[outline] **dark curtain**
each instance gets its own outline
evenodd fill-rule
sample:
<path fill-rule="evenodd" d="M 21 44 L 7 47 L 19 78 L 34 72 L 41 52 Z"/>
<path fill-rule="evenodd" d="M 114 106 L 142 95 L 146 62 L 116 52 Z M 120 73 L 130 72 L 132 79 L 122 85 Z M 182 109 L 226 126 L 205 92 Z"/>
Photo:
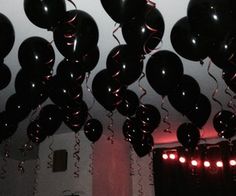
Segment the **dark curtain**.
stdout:
<path fill-rule="evenodd" d="M 185 195 L 196 196 L 236 196 L 236 166 L 233 167 L 229 165 L 229 158 L 233 157 L 236 158 L 234 155 L 236 154 L 236 146 L 234 141 L 230 146 L 228 142 L 222 142 L 212 145 L 199 145 L 197 150 L 191 153 L 186 152 L 182 147 L 175 148 L 177 151 L 178 156 L 183 155 L 186 157 L 187 163 L 180 163 L 178 159 L 174 160 L 164 160 L 162 157 L 162 153 L 171 149 L 163 148 L 158 148 L 154 149 L 153 154 L 153 161 L 155 192 L 155 196 L 181 196 Z M 222 160 L 224 165 L 223 168 L 218 168 L 214 165 L 209 168 L 205 168 L 202 161 L 207 159 L 211 160 L 210 161 L 212 165 L 217 160 Z M 200 160 L 201 164 L 197 167 L 193 167 L 190 162 L 191 157 L 196 157 Z"/>

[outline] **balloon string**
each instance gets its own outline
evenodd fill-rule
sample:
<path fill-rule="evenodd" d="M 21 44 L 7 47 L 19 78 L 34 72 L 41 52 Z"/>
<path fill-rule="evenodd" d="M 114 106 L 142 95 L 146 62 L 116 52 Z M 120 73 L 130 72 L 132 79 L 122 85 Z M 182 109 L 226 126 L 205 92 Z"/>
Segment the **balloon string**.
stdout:
<path fill-rule="evenodd" d="M 66 33 L 65 32 L 64 37 L 66 41 L 66 45 L 71 46 L 76 46 L 77 42 L 77 39 L 75 39 L 76 37 L 76 32 L 68 32 L 70 33 Z M 73 23 L 76 19 L 78 15 L 78 13 L 75 13 L 75 14 L 72 18 L 65 22 L 65 23 L 70 25 L 73 29 L 74 31 L 75 29 L 75 25 Z M 73 1 L 69 0 L 67 0 L 71 2 Z"/>
<path fill-rule="evenodd" d="M 115 34 L 121 27 L 121 25 L 120 25 L 114 29 L 112 33 L 113 38 L 114 37 L 120 47 L 121 44 L 118 38 Z M 115 23 L 114 27 L 115 27 L 117 23 Z"/>
<path fill-rule="evenodd" d="M 161 105 L 161 109 L 166 112 L 166 114 L 164 118 L 163 119 L 163 124 L 164 122 L 167 126 L 168 127 L 164 129 L 164 132 L 168 133 L 172 133 L 170 129 L 171 129 L 171 123 L 169 121 L 169 111 L 166 107 L 165 109 L 164 103 L 165 105 L 164 98 L 163 96 L 162 98 Z"/>
<path fill-rule="evenodd" d="M 129 155 L 130 161 L 130 176 L 134 176 L 135 175 L 134 168 L 134 151 L 132 145 L 130 145 L 130 155 L 129 153 L 130 157 Z"/>
<path fill-rule="evenodd" d="M 221 110 L 223 110 L 223 106 L 221 102 L 215 98 L 215 97 L 219 90 L 219 85 L 217 79 L 213 76 L 215 75 L 211 74 L 210 70 L 212 62 L 211 64 L 211 61 L 210 61 L 207 69 L 208 73 L 209 76 L 215 81 L 216 85 L 216 87 L 213 93 L 212 94 L 212 99 L 220 106 Z"/>
<path fill-rule="evenodd" d="M 75 160 L 74 165 L 75 169 L 74 174 L 74 178 L 79 178 L 80 176 L 80 166 L 79 168 L 80 157 L 79 152 L 80 154 L 80 143 L 79 132 L 77 133 L 75 133 L 75 141 L 74 150 L 73 157 Z"/>
<path fill-rule="evenodd" d="M 156 7 L 156 3 L 150 0 L 147 0 L 147 3 L 153 7 Z"/>
<path fill-rule="evenodd" d="M 38 112 L 42 109 L 41 105 L 38 105 L 38 107 L 34 109 L 31 115 L 30 114 L 29 122 L 31 122 L 35 120 L 35 118 L 36 120 L 38 116 L 37 115 Z"/>
<path fill-rule="evenodd" d="M 90 73 L 89 71 L 86 75 L 85 80 L 86 87 L 88 92 L 92 94 L 93 95 L 92 91 L 93 90 L 89 87 L 88 82 L 88 81 L 90 77 Z M 93 97 L 92 95 L 93 99 L 91 106 L 88 108 L 88 112 L 89 111 L 93 108 L 95 103 L 95 100 L 94 95 Z M 90 113 L 89 116 L 91 117 Z"/>
<path fill-rule="evenodd" d="M 48 160 L 47 164 L 47 168 L 53 168 L 53 153 L 54 151 L 52 145 L 53 147 L 54 142 L 54 138 L 55 137 L 51 136 L 51 143 L 49 145 L 48 150 L 49 148 Z"/>
<path fill-rule="evenodd" d="M 21 152 L 23 157 L 21 161 L 20 160 L 18 164 L 17 168 L 18 166 L 18 171 L 22 173 L 20 174 L 24 174 L 25 170 L 24 166 L 25 162 L 26 152 L 28 151 L 32 151 L 33 149 L 33 147 L 30 141 L 28 141 L 19 149 Z"/>
<path fill-rule="evenodd" d="M 39 176 L 40 164 L 40 160 L 41 159 L 37 158 L 34 170 L 34 176 L 35 174 L 33 189 L 33 196 L 37 195 L 38 191 L 38 185 L 39 179 L 38 181 Z"/>
<path fill-rule="evenodd" d="M 158 29 L 156 29 L 152 27 L 146 23 L 145 22 L 145 26 L 151 33 L 147 39 L 144 43 L 143 48 L 144 53 L 147 54 L 153 51 L 157 51 L 162 47 L 163 43 L 162 39 L 161 38 L 157 36 L 152 36 L 158 32 Z M 147 47 L 148 42 L 152 39 L 156 39 L 160 41 L 161 45 L 160 47 L 156 47 L 153 49 Z M 156 6 L 157 5 L 153 2 L 149 0 L 146 1 L 151 5 L 151 6 L 147 12 L 146 14 L 146 18 L 151 12 L 153 8 L 154 9 Z"/>
<path fill-rule="evenodd" d="M 150 160 L 148 165 L 149 171 L 149 184 L 150 186 L 154 186 L 153 177 L 154 177 L 153 172 L 153 157 L 150 152 L 149 155 Z"/>
<path fill-rule="evenodd" d="M 75 3 L 71 0 L 66 0 L 73 5 L 76 10 L 77 8 L 77 7 Z"/>
<path fill-rule="evenodd" d="M 139 101 L 142 105 L 143 104 L 142 100 L 143 98 L 147 93 L 146 89 L 143 87 L 142 88 L 141 81 L 145 76 L 145 74 L 143 71 L 138 81 L 138 86 L 142 92 L 141 96 L 139 97 Z"/>
<path fill-rule="evenodd" d="M 23 160 L 21 160 L 18 164 L 18 171 L 22 174 L 24 174 L 25 170 L 24 166 L 25 160 L 25 154 L 26 154 L 25 150 L 23 151 L 22 152 Z"/>
<path fill-rule="evenodd" d="M 53 74 L 53 70 L 54 58 L 52 58 L 45 62 L 45 65 L 50 65 L 51 63 L 51 73 L 45 76 L 43 76 L 43 80 L 44 79 L 47 81 L 51 78 Z M 52 47 L 52 43 L 55 41 L 53 40 L 49 42 L 49 47 Z"/>
<path fill-rule="evenodd" d="M 92 143 L 90 144 L 91 150 L 91 152 L 89 156 L 90 162 L 89 166 L 89 170 L 88 170 L 91 175 L 93 175 L 94 167 L 93 169 L 94 155 L 94 143 Z"/>
<path fill-rule="evenodd" d="M 142 170 L 140 163 L 139 162 L 139 158 L 137 157 L 136 161 L 138 169 L 138 171 L 137 169 L 138 173 L 137 171 L 139 179 L 138 182 L 138 187 L 139 187 L 138 192 L 139 194 L 137 195 L 142 196 L 144 195 L 143 192 L 143 187 L 142 182 L 143 178 L 142 180 L 141 168 Z"/>
<path fill-rule="evenodd" d="M 234 111 L 235 114 L 236 112 L 236 107 L 234 103 L 233 102 L 234 97 L 233 96 L 230 92 L 230 90 L 228 86 L 225 88 L 225 92 L 229 97 L 230 95 L 230 100 L 228 101 L 227 106 Z"/>
<path fill-rule="evenodd" d="M 109 112 L 106 116 L 108 117 L 110 121 L 107 127 L 107 128 L 111 133 L 110 137 L 109 135 L 107 139 L 108 140 L 110 140 L 112 145 L 114 142 L 114 131 L 112 127 L 113 127 L 114 120 L 113 119 L 113 112 Z"/>
<path fill-rule="evenodd" d="M 9 140 L 6 140 L 4 146 L 4 153 L 3 160 L 3 164 L 1 168 L 0 178 L 3 179 L 7 178 L 6 177 L 7 171 L 6 172 L 7 164 L 7 160 L 9 157 Z"/>

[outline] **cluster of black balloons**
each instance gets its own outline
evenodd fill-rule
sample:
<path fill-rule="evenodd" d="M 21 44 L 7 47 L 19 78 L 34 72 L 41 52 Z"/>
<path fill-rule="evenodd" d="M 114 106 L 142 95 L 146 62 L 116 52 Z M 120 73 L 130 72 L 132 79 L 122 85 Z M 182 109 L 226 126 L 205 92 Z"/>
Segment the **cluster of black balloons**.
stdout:
<path fill-rule="evenodd" d="M 122 34 L 126 44 L 118 45 L 111 50 L 107 57 L 106 68 L 97 73 L 93 80 L 92 88 L 94 97 L 104 108 L 110 111 L 117 109 L 122 115 L 127 116 L 133 115 L 138 105 L 138 99 L 135 93 L 126 88 L 139 79 L 143 71 L 143 61 L 145 57 L 145 54 L 150 53 L 160 43 L 164 33 L 164 21 L 162 16 L 158 9 L 148 4 L 146 0 L 117 0 L 112 2 L 104 0 L 101 0 L 101 4 L 109 16 L 117 23 L 119 23 L 122 30 Z"/>
<path fill-rule="evenodd" d="M 236 15 L 236 5 L 235 1 L 231 0 L 222 1 L 220 0 L 190 0 L 187 10 L 187 16 L 184 17 L 178 20 L 173 27 L 171 33 L 171 42 L 173 47 L 177 53 L 183 57 L 192 61 L 200 61 L 208 57 L 210 58 L 213 63 L 223 71 L 223 78 L 226 83 L 233 92 L 236 92 L 235 89 L 236 84 L 235 80 L 236 68 L 235 54 L 236 42 L 235 38 L 236 34 L 236 27 L 235 23 Z"/>
<path fill-rule="evenodd" d="M 15 33 L 14 28 L 11 22 L 8 18 L 8 17 L 1 13 L 0 14 L 0 27 L 1 25 L 0 34 L 0 90 L 1 90 L 7 87 L 11 80 L 11 72 L 8 66 L 4 64 L 4 59 L 10 52 L 11 51 L 14 44 L 15 38 Z M 10 137 L 14 134 L 17 128 L 17 123 L 18 119 L 15 119 L 15 116 L 13 112 L 13 115 L 10 113 L 15 111 L 15 107 L 14 103 L 19 99 L 15 96 L 11 96 L 7 102 L 6 107 L 6 111 L 2 111 L 0 114 L 0 143 Z"/>
<path fill-rule="evenodd" d="M 180 58 L 173 52 L 166 50 L 159 50 L 152 55 L 149 59 L 147 63 L 146 70 L 147 79 L 150 85 L 157 93 L 163 97 L 167 96 L 170 103 L 176 110 L 187 117 L 191 122 L 185 125 L 185 123 L 179 127 L 177 133 L 177 137 L 180 143 L 187 148 L 192 147 L 196 145 L 200 134 L 196 134 L 194 133 L 199 132 L 199 128 L 201 128 L 205 125 L 208 120 L 211 113 L 211 104 L 209 100 L 206 96 L 201 93 L 199 84 L 194 78 L 188 75 L 184 74 L 183 64 Z M 192 138 L 190 141 L 189 137 L 196 136 L 195 141 Z M 191 129 L 190 127 L 194 127 L 192 133 L 190 133 Z M 180 133 L 184 131 L 184 134 Z"/>
<path fill-rule="evenodd" d="M 141 104 L 137 109 L 135 115 L 131 117 L 128 117 L 124 123 L 122 128 L 125 139 L 131 143 L 134 149 L 134 150 L 139 157 L 142 157 L 151 152 L 154 143 L 153 139 L 152 134 L 154 131 L 159 125 L 161 118 L 160 114 L 157 108 L 154 106 L 150 104 Z"/>
<path fill-rule="evenodd" d="M 117 23 L 119 23 L 122 30 L 122 34 L 125 41 L 133 51 L 137 52 L 141 54 L 145 54 L 149 53 L 154 50 L 161 41 L 163 36 L 165 27 L 164 20 L 160 12 L 154 5 L 150 5 L 147 0 L 119 0 L 113 1 L 101 0 L 101 3 L 104 9 L 111 18 Z"/>
<path fill-rule="evenodd" d="M 1 114 L 2 118 L 0 125 L 5 135 L 3 139 L 10 137 L 17 128 L 17 124 L 28 116 L 31 111 L 40 108 L 39 113 L 36 118 L 31 121 L 27 128 L 27 135 L 32 142 L 39 143 L 43 141 L 47 136 L 53 135 L 60 126 L 63 121 L 70 129 L 76 133 L 84 126 L 84 130 L 85 134 L 90 141 L 94 142 L 98 140 L 102 134 L 103 128 L 100 122 L 96 119 L 92 118 L 88 120 L 88 108 L 86 104 L 83 100 L 83 92 L 81 86 L 85 78 L 85 74 L 95 68 L 99 59 L 99 49 L 97 45 L 99 35 L 98 28 L 94 19 L 86 12 L 77 9 L 66 11 L 66 4 L 64 0 L 37 0 L 33 2 L 29 0 L 24 0 L 24 11 L 29 20 L 36 26 L 52 31 L 56 47 L 65 58 L 58 65 L 55 76 L 53 70 L 55 59 L 55 53 L 51 44 L 43 38 L 35 36 L 28 38 L 21 43 L 18 52 L 18 57 L 21 68 L 18 73 L 15 80 L 15 89 L 16 93 L 7 99 L 6 110 Z M 53 103 L 45 106 L 42 109 L 41 106 L 49 97 Z M 8 47 L 3 46 L 5 49 L 2 56 L 7 53 Z M 10 32 L 3 32 L 9 36 Z"/>
<path fill-rule="evenodd" d="M 35 68 L 33 70 L 38 73 L 48 73 L 42 76 L 46 81 L 47 95 L 55 105 L 59 108 L 63 115 L 62 119 L 69 128 L 76 133 L 84 126 L 84 130 L 85 134 L 90 141 L 94 142 L 98 140 L 102 134 L 103 128 L 101 123 L 96 119 L 92 118 L 88 120 L 88 109 L 87 105 L 83 99 L 83 93 L 82 84 L 85 78 L 85 74 L 88 73 L 94 69 L 98 62 L 100 54 L 99 49 L 97 45 L 99 36 L 99 31 L 96 22 L 91 15 L 84 11 L 76 9 L 67 11 L 66 8 L 66 4 L 64 0 L 54 0 L 50 1 L 46 0 L 33 2 L 29 0 L 24 0 L 24 9 L 27 16 L 32 23 L 39 27 L 47 29 L 52 31 L 55 44 L 60 53 L 65 57 L 59 64 L 57 67 L 56 74 L 52 76 L 52 70 L 50 65 L 54 62 L 53 57 L 49 58 L 45 66 L 41 65 L 39 69 L 45 69 L 40 71 Z M 41 57 L 46 57 L 50 52 L 45 51 L 33 57 L 35 61 Z M 55 126 L 54 130 L 58 129 L 59 121 Z M 36 130 L 39 126 L 34 126 Z M 29 59 L 24 56 L 23 59 Z M 51 47 L 49 43 L 47 47 Z"/>
<path fill-rule="evenodd" d="M 211 105 L 209 99 L 205 95 L 201 94 L 199 85 L 197 81 L 192 77 L 188 75 L 184 74 L 183 64 L 180 58 L 173 52 L 166 50 L 160 50 L 154 53 L 149 59 L 147 63 L 146 70 L 147 79 L 150 85 L 157 93 L 163 97 L 167 96 L 169 101 L 174 108 L 179 112 L 186 116 L 195 125 L 200 128 L 205 125 L 208 119 L 211 112 Z"/>
<path fill-rule="evenodd" d="M 219 68 L 222 69 L 223 79 L 228 87 L 236 94 L 236 65 L 235 61 L 236 37 L 236 27 L 235 23 L 236 15 L 236 5 L 235 1 L 231 0 L 222 1 L 218 0 L 191 0 L 188 5 L 187 12 L 187 16 L 180 19 L 174 26 L 171 32 L 171 41 L 175 51 L 183 57 L 190 60 L 197 61 L 209 57 L 214 64 Z M 213 124 L 215 129 L 221 138 L 222 137 L 228 139 L 235 135 L 234 118 L 234 114 L 229 111 L 223 110 L 214 115 Z"/>
<path fill-rule="evenodd" d="M 106 69 L 101 70 L 93 79 L 92 87 L 93 95 L 100 104 L 109 111 L 117 109 L 120 114 L 127 117 L 127 118 L 123 125 L 123 132 L 125 139 L 131 143 L 137 155 L 141 157 L 144 156 L 152 150 L 153 142 L 152 132 L 158 127 L 161 117 L 159 111 L 155 106 L 148 104 L 142 104 L 136 94 L 127 87 L 132 84 L 140 78 L 143 71 L 145 55 L 149 53 L 155 49 L 161 41 L 164 33 L 164 20 L 159 10 L 153 5 L 148 4 L 147 0 L 120 0 L 112 1 L 101 0 L 101 4 L 107 13 L 115 22 L 120 24 L 122 34 L 126 44 L 121 44 L 113 48 L 107 56 Z"/>
<path fill-rule="evenodd" d="M 4 58 L 8 55 L 12 48 L 14 44 L 15 40 L 15 33 L 14 28 L 11 22 L 8 18 L 8 17 L 1 13 L 0 14 L 0 27 L 1 25 L 0 34 L 0 90 L 5 89 L 3 88 L 7 87 L 11 80 L 11 72 L 8 66 L 4 64 Z"/>

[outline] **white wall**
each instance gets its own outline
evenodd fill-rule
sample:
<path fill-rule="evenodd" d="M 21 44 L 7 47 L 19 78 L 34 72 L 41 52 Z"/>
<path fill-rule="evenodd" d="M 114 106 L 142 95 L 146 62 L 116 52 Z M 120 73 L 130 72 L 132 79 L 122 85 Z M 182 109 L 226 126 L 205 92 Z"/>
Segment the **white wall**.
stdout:
<path fill-rule="evenodd" d="M 74 173 L 75 169 L 74 164 L 75 161 L 73 157 L 75 140 L 73 131 L 72 133 L 67 133 L 63 134 L 55 135 L 53 139 L 54 141 L 52 146 L 53 150 L 59 150 L 63 149 L 67 150 L 68 154 L 67 170 L 63 172 L 52 172 L 52 169 L 47 168 L 48 156 L 50 152 L 49 147 L 52 141 L 52 138 L 49 138 L 43 142 L 40 146 L 39 151 L 40 164 L 41 168 L 39 172 L 39 184 L 38 191 L 39 191 L 38 195 L 43 196 L 61 196 L 64 190 L 71 190 L 71 192 L 79 192 L 81 196 L 92 196 L 92 175 L 88 172 L 89 168 L 89 165 L 91 161 L 89 158 L 91 151 L 90 143 L 81 131 L 79 136 L 81 140 L 80 147 L 81 152 L 80 155 L 80 160 L 79 165 L 80 171 L 80 175 L 79 179 L 74 178 Z"/>

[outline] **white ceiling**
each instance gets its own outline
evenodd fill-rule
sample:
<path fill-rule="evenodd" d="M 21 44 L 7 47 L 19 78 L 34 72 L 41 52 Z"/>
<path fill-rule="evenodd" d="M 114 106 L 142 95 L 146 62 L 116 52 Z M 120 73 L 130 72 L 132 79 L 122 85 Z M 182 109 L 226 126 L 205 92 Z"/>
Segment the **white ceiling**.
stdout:
<path fill-rule="evenodd" d="M 23 0 L 12 1 L 6 0 L 1 0 L 0 5 L 0 12 L 6 15 L 11 21 L 15 30 L 15 43 L 13 48 L 9 55 L 5 59 L 5 64 L 8 65 L 12 73 L 11 83 L 4 90 L 0 91 L 0 111 L 4 110 L 6 101 L 9 96 L 14 93 L 14 81 L 16 73 L 19 71 L 20 67 L 17 56 L 20 44 L 27 38 L 31 36 L 41 36 L 49 41 L 53 41 L 52 33 L 44 29 L 39 28 L 35 26 L 29 21 L 24 12 L 23 5 Z M 87 12 L 96 20 L 99 30 L 99 41 L 98 45 L 100 50 L 100 59 L 97 66 L 92 72 L 88 84 L 91 85 L 92 79 L 97 72 L 106 67 L 106 58 L 112 48 L 114 48 L 117 44 L 116 40 L 113 38 L 112 33 L 114 29 L 114 22 L 106 13 L 99 0 L 76 0 L 74 1 L 78 8 Z M 212 114 L 207 124 L 201 132 L 203 137 L 215 137 L 216 134 L 212 127 L 211 117 L 220 110 L 219 106 L 212 100 L 211 95 L 215 88 L 215 82 L 208 76 L 207 69 L 209 59 L 205 59 L 203 67 L 199 62 L 192 62 L 182 58 L 184 66 L 184 73 L 192 76 L 197 80 L 201 88 L 201 92 L 209 97 L 212 104 Z M 176 1 L 172 0 L 155 0 L 156 6 L 162 14 L 165 22 L 165 32 L 161 49 L 173 50 L 170 40 L 170 32 L 175 22 L 186 15 L 186 11 L 189 0 L 180 0 Z M 162 122 L 159 127 L 154 133 L 156 143 L 176 141 L 175 131 L 180 124 L 187 121 L 187 119 L 173 109 L 167 99 L 165 105 L 168 109 L 170 113 L 169 120 L 170 121 L 172 133 L 170 134 L 162 132 L 167 126 Z M 151 89 L 145 78 L 141 81 L 141 85 L 147 90 L 147 94 L 142 101 L 155 105 L 159 109 L 163 117 L 165 116 L 165 112 L 161 110 L 161 97 Z M 13 137 L 12 143 L 13 149 L 17 149 L 19 147 L 27 140 L 26 135 L 26 128 L 29 122 L 29 118 L 19 125 L 17 132 Z M 227 109 L 227 102 L 231 98 L 224 93 L 225 85 L 221 77 L 221 70 L 214 66 L 212 66 L 212 73 L 217 79 L 220 85 L 219 91 L 217 97 L 223 104 L 225 109 Z M 102 121 L 104 127 L 109 126 L 109 120 L 106 116 L 107 112 L 96 102 L 95 106 L 92 108 L 91 113 L 94 117 Z M 115 111 L 113 128 L 115 132 L 115 137 L 122 137 L 121 130 L 125 117 L 123 117 Z M 83 83 L 84 91 L 84 99 L 89 107 L 92 102 L 92 96 Z M 54 44 L 53 45 L 56 52 L 56 60 L 54 70 L 55 71 L 58 64 L 63 58 L 57 50 Z M 142 92 L 138 85 L 138 81 L 130 87 L 140 96 Z M 67 132 L 71 131 L 63 124 L 57 133 Z M 122 43 L 124 43 L 120 29 L 116 34 Z M 74 8 L 67 0 L 67 10 Z M 105 134 L 110 135 L 109 131 L 105 131 Z M 146 61 L 149 57 L 147 55 Z"/>

